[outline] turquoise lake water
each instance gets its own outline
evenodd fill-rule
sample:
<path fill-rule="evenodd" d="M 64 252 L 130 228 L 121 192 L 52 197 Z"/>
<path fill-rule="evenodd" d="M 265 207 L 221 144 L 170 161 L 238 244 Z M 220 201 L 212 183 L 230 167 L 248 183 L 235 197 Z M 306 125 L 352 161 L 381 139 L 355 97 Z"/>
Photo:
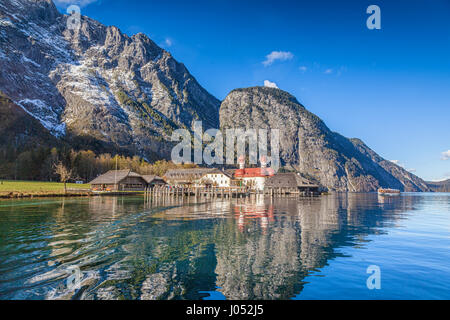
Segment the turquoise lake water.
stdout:
<path fill-rule="evenodd" d="M 380 197 L 376 194 L 345 194 L 299 199 L 258 197 L 250 199 L 217 200 L 201 199 L 169 199 L 147 202 L 141 197 L 103 197 L 80 199 L 37 199 L 0 201 L 0 299 L 267 299 L 450 299 L 450 194 L 411 194 L 394 197 Z M 367 283 L 372 274 L 367 272 L 370 265 L 378 268 L 379 289 L 369 290 Z"/>

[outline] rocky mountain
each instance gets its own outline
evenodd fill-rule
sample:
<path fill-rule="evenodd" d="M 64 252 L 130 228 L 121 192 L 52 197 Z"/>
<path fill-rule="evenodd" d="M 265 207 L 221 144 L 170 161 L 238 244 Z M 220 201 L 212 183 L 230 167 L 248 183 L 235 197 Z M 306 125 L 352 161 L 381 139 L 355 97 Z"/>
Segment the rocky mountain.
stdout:
<path fill-rule="evenodd" d="M 51 0 L 2 0 L 0 6 L 0 91 L 18 106 L 35 119 L 54 136 L 80 145 L 111 146 L 116 149 L 143 156 L 149 159 L 170 155 L 171 145 L 167 140 L 173 130 L 179 128 L 191 128 L 193 121 L 202 120 L 205 127 L 217 128 L 220 102 L 201 87 L 185 66 L 143 34 L 128 36 L 115 27 L 109 27 L 82 15 L 80 28 L 68 28 L 68 16 L 60 13 Z"/>
<path fill-rule="evenodd" d="M 348 139 L 332 131 L 316 116 L 307 110 L 290 94 L 274 88 L 253 88 L 233 90 L 222 104 L 201 86 L 182 63 L 177 62 L 171 55 L 142 33 L 129 37 L 114 26 L 109 27 L 82 15 L 79 27 L 72 28 L 72 18 L 59 12 L 51 0 L 2 0 L 0 4 L 0 131 L 0 146 L 4 154 L 10 153 L 4 150 L 12 146 L 53 146 L 60 144 L 78 149 L 91 149 L 97 152 L 119 152 L 143 157 L 150 161 L 169 157 L 173 146 L 169 138 L 176 128 L 191 129 L 195 120 L 202 120 L 204 128 L 277 128 L 281 130 L 281 153 L 282 165 L 290 166 L 319 181 L 330 189 L 344 191 L 373 191 L 380 187 L 392 187 L 407 191 L 428 191 L 428 186 L 424 181 L 391 162 L 384 160 L 358 139 Z"/>
<path fill-rule="evenodd" d="M 428 187 L 434 192 L 450 192 L 450 179 L 446 179 L 448 180 L 437 182 L 427 182 Z"/>
<path fill-rule="evenodd" d="M 397 188 L 404 191 L 429 191 L 427 184 L 421 179 L 393 163 L 382 158 L 358 139 L 349 139 L 337 133 L 331 131 L 320 118 L 310 112 L 303 106 L 291 94 L 275 88 L 256 87 L 233 90 L 222 103 L 220 110 L 220 124 L 223 129 L 229 128 L 280 129 L 280 154 L 282 165 L 290 166 L 303 173 L 318 180 L 323 185 L 333 190 L 342 191 L 361 192 L 374 191 L 381 187 Z"/>

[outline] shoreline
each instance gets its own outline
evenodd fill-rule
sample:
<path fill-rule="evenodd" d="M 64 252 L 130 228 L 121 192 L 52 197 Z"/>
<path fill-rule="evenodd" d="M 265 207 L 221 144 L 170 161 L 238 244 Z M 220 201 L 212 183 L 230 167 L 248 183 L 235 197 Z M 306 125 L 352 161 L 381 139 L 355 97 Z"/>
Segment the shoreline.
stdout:
<path fill-rule="evenodd" d="M 15 192 L 6 192 L 0 193 L 0 200 L 17 199 L 22 199 L 45 198 L 88 198 L 93 197 L 116 196 L 144 196 L 145 192 L 107 192 L 103 193 L 85 192 L 74 192 L 60 193 L 56 192 L 42 193 L 28 193 L 13 191 Z M 351 192 L 329 192 L 321 195 L 323 196 L 346 193 L 347 194 L 361 194 L 363 193 Z M 424 194 L 436 194 L 441 192 L 418 192 Z M 363 192 L 369 194 L 375 194 L 378 192 Z"/>
<path fill-rule="evenodd" d="M 125 192 L 100 193 L 86 192 L 78 192 L 56 193 L 32 193 L 14 192 L 10 192 L 6 194 L 0 194 L 0 199 L 22 199 L 45 198 L 77 198 L 75 197 L 82 198 L 98 197 L 105 196 L 124 196 L 143 195 L 145 192 L 135 192 L 131 193 Z"/>

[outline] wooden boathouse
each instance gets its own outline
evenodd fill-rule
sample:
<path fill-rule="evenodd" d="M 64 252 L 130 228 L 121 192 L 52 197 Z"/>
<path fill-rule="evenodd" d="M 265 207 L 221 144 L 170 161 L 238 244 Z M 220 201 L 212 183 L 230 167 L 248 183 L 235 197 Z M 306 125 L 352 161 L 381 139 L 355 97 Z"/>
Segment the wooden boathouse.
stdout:
<path fill-rule="evenodd" d="M 111 170 L 90 182 L 92 191 L 108 191 L 112 192 L 125 191 L 144 191 L 147 187 L 147 181 L 140 175 L 129 170 Z"/>
<path fill-rule="evenodd" d="M 164 179 L 158 176 L 154 175 L 145 175 L 141 176 L 143 177 L 147 184 L 146 188 L 152 188 L 158 186 L 163 186 L 167 185 L 167 184 Z"/>
<path fill-rule="evenodd" d="M 309 181 L 298 174 L 294 173 L 279 173 L 275 175 L 268 178 L 265 183 L 264 190 L 265 193 L 274 194 L 302 194 L 307 195 L 320 193 L 320 186 Z"/>

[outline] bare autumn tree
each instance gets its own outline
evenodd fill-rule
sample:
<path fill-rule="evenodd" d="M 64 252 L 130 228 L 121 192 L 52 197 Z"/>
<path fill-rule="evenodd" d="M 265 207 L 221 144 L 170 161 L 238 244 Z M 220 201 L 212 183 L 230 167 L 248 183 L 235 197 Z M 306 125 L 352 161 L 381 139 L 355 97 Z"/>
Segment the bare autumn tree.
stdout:
<path fill-rule="evenodd" d="M 73 173 L 73 172 L 70 168 L 70 171 L 61 161 L 54 166 L 55 173 L 60 176 L 60 180 L 63 184 L 64 182 L 64 193 L 68 192 L 67 191 L 66 185 L 68 180 L 72 179 Z"/>

